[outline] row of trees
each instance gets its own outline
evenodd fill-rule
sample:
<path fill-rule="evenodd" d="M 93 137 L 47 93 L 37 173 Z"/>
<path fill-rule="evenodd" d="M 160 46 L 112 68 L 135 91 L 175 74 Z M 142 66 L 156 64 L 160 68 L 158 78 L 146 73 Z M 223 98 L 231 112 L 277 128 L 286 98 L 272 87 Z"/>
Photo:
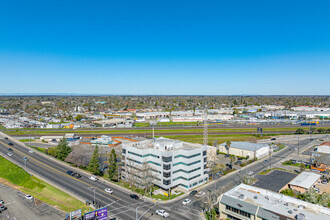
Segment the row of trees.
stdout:
<path fill-rule="evenodd" d="M 330 128 L 326 129 L 327 128 L 320 128 L 316 129 L 315 127 L 311 127 L 310 129 L 306 130 L 302 128 L 299 128 L 296 130 L 296 134 L 307 134 L 311 133 L 314 134 L 312 133 L 325 134 L 330 134 Z"/>
<path fill-rule="evenodd" d="M 318 194 L 314 188 L 312 188 L 305 193 L 298 193 L 294 191 L 291 189 L 286 189 L 281 191 L 281 193 L 290 196 L 295 197 L 304 201 L 311 203 L 320 205 L 326 207 L 330 207 L 330 194 L 328 193 Z"/>

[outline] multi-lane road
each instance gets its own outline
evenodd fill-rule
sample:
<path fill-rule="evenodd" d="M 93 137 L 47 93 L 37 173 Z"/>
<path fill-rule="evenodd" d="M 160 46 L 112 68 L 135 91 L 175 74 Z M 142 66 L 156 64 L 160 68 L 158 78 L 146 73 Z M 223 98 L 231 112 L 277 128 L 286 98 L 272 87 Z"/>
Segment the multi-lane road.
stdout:
<path fill-rule="evenodd" d="M 154 214 L 157 209 L 165 209 L 170 215 L 169 219 L 188 219 L 192 220 L 200 218 L 201 210 L 199 206 L 200 202 L 194 201 L 185 207 L 182 202 L 185 197 L 173 202 L 163 203 L 158 203 L 154 201 L 142 199 L 134 200 L 129 197 L 130 192 L 107 182 L 99 180 L 95 182 L 90 180 L 85 172 L 80 172 L 82 177 L 77 179 L 67 174 L 67 170 L 72 170 L 73 168 L 65 164 L 38 152 L 33 153 L 29 153 L 29 148 L 22 143 L 15 141 L 10 137 L 7 141 L 0 132 L 0 153 L 7 156 L 8 148 L 13 148 L 13 154 L 10 158 L 24 167 L 25 163 L 23 157 L 28 157 L 26 164 L 26 169 L 31 172 L 70 192 L 86 200 L 94 201 L 94 187 L 96 201 L 98 205 L 107 207 L 109 215 L 125 220 L 136 219 L 136 210 L 138 210 L 139 219 L 162 219 Z M 211 191 L 215 188 L 229 185 L 233 187 L 240 183 L 240 178 L 246 170 L 252 171 L 256 174 L 266 168 L 269 164 L 264 164 L 261 162 L 252 164 L 242 172 L 219 178 L 216 183 L 203 188 L 202 191 Z M 272 163 L 275 163 L 287 157 L 295 151 L 296 145 L 289 145 L 280 151 L 272 157 Z M 313 141 L 307 139 L 300 142 L 300 147 L 303 148 L 312 144 Z M 114 194 L 105 193 L 104 188 L 113 188 Z M 8 145 L 9 142 L 13 142 L 13 146 Z"/>

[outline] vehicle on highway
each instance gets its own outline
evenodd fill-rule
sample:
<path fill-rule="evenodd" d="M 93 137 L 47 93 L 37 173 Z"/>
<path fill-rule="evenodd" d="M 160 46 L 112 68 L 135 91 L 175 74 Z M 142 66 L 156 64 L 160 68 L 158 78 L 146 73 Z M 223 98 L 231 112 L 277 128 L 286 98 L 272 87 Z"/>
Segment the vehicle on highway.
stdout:
<path fill-rule="evenodd" d="M 195 196 L 199 198 L 204 196 L 205 194 L 205 192 L 204 191 L 200 191 L 196 194 L 197 195 Z"/>
<path fill-rule="evenodd" d="M 264 163 L 268 163 L 269 161 L 268 160 L 264 160 Z"/>
<path fill-rule="evenodd" d="M 156 214 L 161 216 L 165 218 L 169 217 L 169 213 L 168 213 L 164 210 L 156 210 Z"/>
<path fill-rule="evenodd" d="M 11 157 L 13 154 L 10 152 L 8 152 L 7 155 Z"/>
<path fill-rule="evenodd" d="M 9 142 L 8 144 L 9 146 L 13 146 L 13 143 Z"/>
<path fill-rule="evenodd" d="M 113 190 L 109 188 L 107 188 L 106 187 L 105 192 L 112 194 L 113 192 Z"/>
<path fill-rule="evenodd" d="M 23 158 L 24 161 L 28 161 L 28 159 L 26 156 L 24 157 Z"/>
<path fill-rule="evenodd" d="M 247 174 L 251 176 L 251 174 L 252 176 L 254 172 L 252 171 L 248 171 Z"/>
<path fill-rule="evenodd" d="M 78 173 L 75 173 L 71 174 L 71 175 L 78 179 L 79 178 L 81 178 L 81 175 Z"/>
<path fill-rule="evenodd" d="M 130 197 L 137 200 L 138 199 L 140 198 L 135 194 L 130 194 Z"/>
<path fill-rule="evenodd" d="M 29 200 L 33 199 L 33 196 L 29 195 L 25 195 L 25 198 Z"/>
<path fill-rule="evenodd" d="M 72 175 L 74 172 L 70 170 L 68 171 L 67 172 L 68 175 Z"/>
<path fill-rule="evenodd" d="M 33 150 L 29 150 L 29 153 L 34 153 L 34 151 Z"/>
<path fill-rule="evenodd" d="M 3 138 L 6 140 L 8 140 L 8 137 Z"/>
<path fill-rule="evenodd" d="M 191 201 L 190 199 L 186 199 L 184 200 L 183 200 L 182 204 L 185 205 L 189 204 Z"/>
<path fill-rule="evenodd" d="M 12 152 L 13 150 L 14 149 L 8 148 L 8 151 Z"/>
<path fill-rule="evenodd" d="M 271 138 L 271 140 L 276 140 L 276 138 Z"/>
<path fill-rule="evenodd" d="M 90 176 L 89 179 L 93 181 L 97 181 L 98 179 L 98 178 L 94 176 Z"/>
<path fill-rule="evenodd" d="M 198 193 L 197 190 L 192 190 L 194 191 L 191 191 L 189 195 L 192 196 L 194 196 Z"/>

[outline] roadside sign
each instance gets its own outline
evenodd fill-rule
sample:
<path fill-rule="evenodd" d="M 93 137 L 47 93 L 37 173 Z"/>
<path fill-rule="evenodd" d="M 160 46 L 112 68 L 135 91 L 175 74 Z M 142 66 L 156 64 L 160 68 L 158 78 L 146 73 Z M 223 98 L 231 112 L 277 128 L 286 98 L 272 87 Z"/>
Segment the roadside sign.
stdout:
<path fill-rule="evenodd" d="M 107 208 L 102 208 L 97 210 L 96 210 L 85 214 L 83 219 L 86 220 L 107 220 Z"/>
<path fill-rule="evenodd" d="M 82 215 L 82 213 L 81 209 L 80 209 L 70 212 L 70 220 L 73 219 L 81 219 Z"/>

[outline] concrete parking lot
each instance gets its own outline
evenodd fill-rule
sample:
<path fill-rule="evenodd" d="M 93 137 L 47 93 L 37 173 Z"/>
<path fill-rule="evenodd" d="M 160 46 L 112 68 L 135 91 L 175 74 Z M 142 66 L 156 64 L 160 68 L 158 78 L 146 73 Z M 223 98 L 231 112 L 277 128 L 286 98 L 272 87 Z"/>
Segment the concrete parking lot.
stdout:
<path fill-rule="evenodd" d="M 255 177 L 259 180 L 255 183 L 255 186 L 270 190 L 277 192 L 281 189 L 288 183 L 298 175 L 293 173 L 277 170 L 275 170 L 273 171 L 267 175 L 258 175 Z"/>
<path fill-rule="evenodd" d="M 39 200 L 27 200 L 24 194 L 19 191 L 2 184 L 0 184 L 0 200 L 4 200 L 7 210 L 3 211 L 0 215 L 0 220 L 6 219 L 7 220 L 25 220 L 29 219 L 48 220 L 59 220 L 65 218 L 66 214 L 52 207 L 47 204 L 42 202 Z"/>

